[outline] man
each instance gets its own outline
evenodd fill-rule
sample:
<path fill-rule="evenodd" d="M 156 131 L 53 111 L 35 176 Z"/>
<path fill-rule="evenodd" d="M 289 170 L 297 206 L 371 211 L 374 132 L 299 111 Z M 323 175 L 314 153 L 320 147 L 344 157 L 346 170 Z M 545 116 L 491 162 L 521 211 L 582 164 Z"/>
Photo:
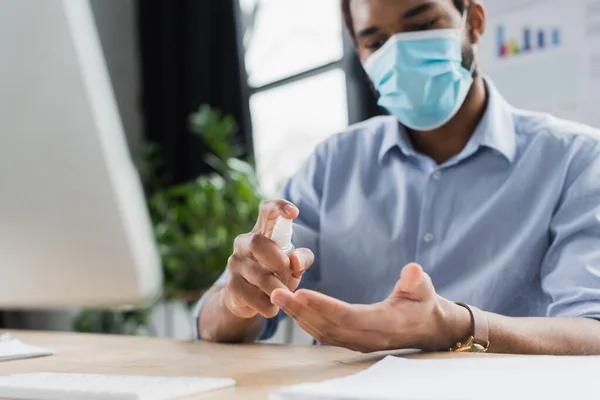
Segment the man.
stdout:
<path fill-rule="evenodd" d="M 484 80 L 477 69 L 476 47 L 485 29 L 485 13 L 481 4 L 451 0 L 342 0 L 342 7 L 358 54 L 379 96 L 379 102 L 392 115 L 366 121 L 323 143 L 286 186 L 284 200 L 264 203 L 254 231 L 237 239 L 226 273 L 200 303 L 199 332 L 202 339 L 225 342 L 251 341 L 272 335 L 282 310 L 321 343 L 367 352 L 403 348 L 503 353 L 581 355 L 600 354 L 600 144 L 596 130 L 541 114 L 516 110 L 505 102 L 490 80 Z M 278 216 L 296 219 L 294 242 L 299 249 L 286 257 L 269 238 Z"/>

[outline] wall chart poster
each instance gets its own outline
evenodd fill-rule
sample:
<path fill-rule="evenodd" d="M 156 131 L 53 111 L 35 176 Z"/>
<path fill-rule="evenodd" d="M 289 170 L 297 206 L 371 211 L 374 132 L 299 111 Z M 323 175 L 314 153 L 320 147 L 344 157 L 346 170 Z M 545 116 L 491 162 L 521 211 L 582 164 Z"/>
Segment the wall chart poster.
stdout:
<path fill-rule="evenodd" d="M 484 75 L 489 76 L 511 104 L 520 108 L 551 113 L 557 116 L 588 124 L 600 128 L 600 0 L 483 0 L 487 15 L 486 33 L 479 48 L 479 58 Z"/>

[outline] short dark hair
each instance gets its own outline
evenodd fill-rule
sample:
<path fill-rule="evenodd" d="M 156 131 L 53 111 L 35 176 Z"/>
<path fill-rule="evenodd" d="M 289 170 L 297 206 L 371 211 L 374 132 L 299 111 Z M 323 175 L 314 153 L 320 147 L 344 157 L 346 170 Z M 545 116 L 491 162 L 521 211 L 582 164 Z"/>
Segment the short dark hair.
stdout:
<path fill-rule="evenodd" d="M 343 20 L 347 30 L 351 37 L 353 41 L 356 41 L 355 33 L 350 8 L 350 0 L 341 0 L 341 7 Z M 472 0 L 453 0 L 454 4 L 460 13 L 463 13 L 466 7 L 468 7 L 471 1 Z"/>

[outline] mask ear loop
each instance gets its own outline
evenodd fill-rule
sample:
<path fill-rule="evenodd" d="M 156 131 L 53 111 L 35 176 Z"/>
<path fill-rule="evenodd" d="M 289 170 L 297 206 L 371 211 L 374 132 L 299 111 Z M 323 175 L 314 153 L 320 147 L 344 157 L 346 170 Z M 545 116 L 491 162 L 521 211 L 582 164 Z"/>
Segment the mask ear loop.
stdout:
<path fill-rule="evenodd" d="M 478 46 L 475 44 L 472 45 L 473 51 L 473 58 L 471 66 L 469 70 L 470 75 L 473 76 L 475 71 L 476 65 L 477 65 L 476 61 L 478 50 Z M 468 8 L 466 8 L 463 12 L 462 20 L 461 25 L 461 31 L 466 30 L 467 25 L 468 13 Z"/>
<path fill-rule="evenodd" d="M 478 47 L 475 43 L 473 46 L 472 44 L 473 54 L 473 58 L 471 67 L 469 71 L 472 76 L 474 75 L 477 64 L 476 59 L 477 61 Z"/>

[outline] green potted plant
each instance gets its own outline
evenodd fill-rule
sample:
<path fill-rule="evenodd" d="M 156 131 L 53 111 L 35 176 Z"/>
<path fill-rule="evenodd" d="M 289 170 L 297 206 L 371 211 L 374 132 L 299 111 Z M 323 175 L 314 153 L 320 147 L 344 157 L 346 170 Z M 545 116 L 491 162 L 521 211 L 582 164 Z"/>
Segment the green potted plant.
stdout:
<path fill-rule="evenodd" d="M 146 147 L 139 168 L 142 179 L 148 189 L 147 201 L 157 243 L 162 260 L 165 280 L 163 297 L 160 301 L 183 301 L 190 307 L 224 270 L 236 236 L 251 230 L 256 220 L 261 197 L 253 166 L 241 158 L 242 150 L 235 140 L 237 126 L 233 118 L 205 105 L 190 117 L 189 126 L 191 134 L 198 135 L 211 151 L 205 158 L 215 172 L 185 183 L 173 186 L 166 185 L 158 172 L 161 168 L 160 149 L 153 145 Z M 78 314 L 74 321 L 74 328 L 81 332 L 122 333 L 129 334 L 137 332 L 146 325 L 154 304 L 134 310 L 86 310 Z"/>

